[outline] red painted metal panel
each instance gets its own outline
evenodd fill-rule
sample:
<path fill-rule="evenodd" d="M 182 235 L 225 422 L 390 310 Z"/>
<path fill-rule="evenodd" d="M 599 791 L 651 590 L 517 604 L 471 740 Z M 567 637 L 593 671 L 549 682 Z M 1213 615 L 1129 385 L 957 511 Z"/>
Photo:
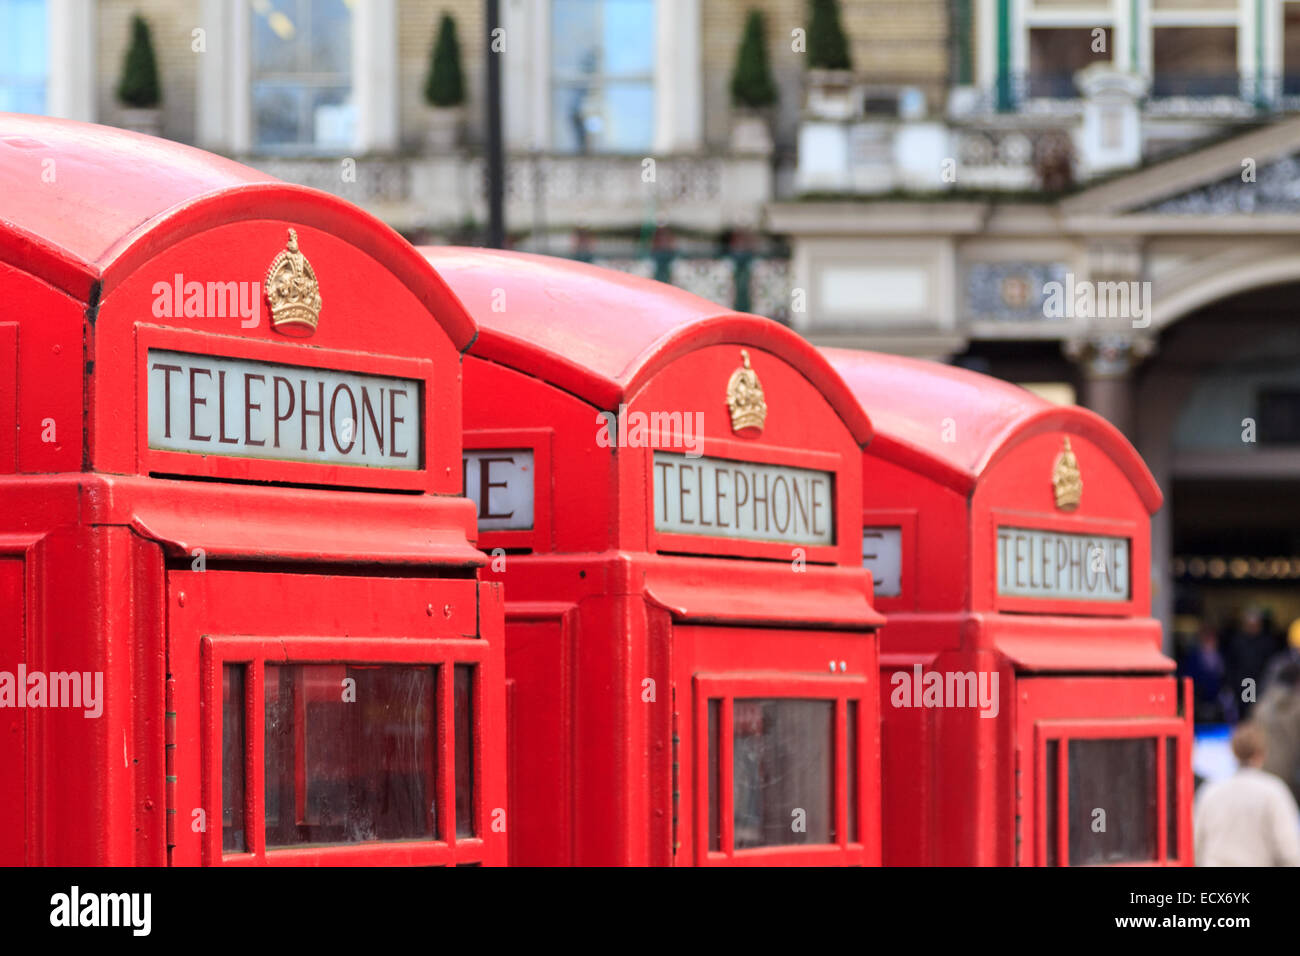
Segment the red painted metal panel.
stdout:
<path fill-rule="evenodd" d="M 508 602 L 506 622 L 510 638 L 506 650 L 506 670 L 514 689 L 509 739 L 511 778 L 510 862 L 514 865 L 566 865 L 572 862 L 573 817 L 571 788 L 565 784 L 571 775 L 573 686 L 571 677 L 573 632 L 576 614 L 573 605 L 524 602 Z"/>
<path fill-rule="evenodd" d="M 800 624 L 808 626 L 858 630 L 883 624 L 886 619 L 875 611 L 863 590 L 860 571 L 836 568 L 809 577 L 801 588 L 788 588 L 792 571 L 785 566 L 764 564 L 745 569 L 745 586 L 732 589 L 720 588 L 708 564 L 659 558 L 645 561 L 645 592 L 650 602 L 669 611 L 678 619 L 749 624 Z M 756 593 L 772 595 L 768 601 L 755 600 Z"/>
<path fill-rule="evenodd" d="M 27 747 L 27 710 L 7 707 L 0 711 L 0 866 L 19 866 L 27 863 Z M 18 671 L 18 664 L 26 661 L 25 564 L 21 555 L 0 557 L 0 670 L 14 676 Z M 0 537 L 0 551 L 5 547 Z"/>
<path fill-rule="evenodd" d="M 18 348 L 8 387 L 13 390 L 17 420 L 13 435 L 18 471 L 29 473 L 49 473 L 79 470 L 83 465 L 83 440 L 84 346 L 85 306 L 48 285 L 0 261 L 0 287 L 5 291 L 0 304 L 0 321 L 20 326 L 15 338 Z"/>
<path fill-rule="evenodd" d="M 0 322 L 0 473 L 17 471 L 17 447 L 18 425 L 17 413 L 18 379 L 18 323 Z"/>
<path fill-rule="evenodd" d="M 1105 619 L 1057 616 L 996 615 L 978 618 L 980 627 L 979 645 L 990 645 L 1007 658 L 1021 672 L 1107 671 L 1112 672 L 1173 672 L 1176 663 L 1161 652 L 1161 629 L 1157 620 L 1136 619 L 1119 622 Z"/>

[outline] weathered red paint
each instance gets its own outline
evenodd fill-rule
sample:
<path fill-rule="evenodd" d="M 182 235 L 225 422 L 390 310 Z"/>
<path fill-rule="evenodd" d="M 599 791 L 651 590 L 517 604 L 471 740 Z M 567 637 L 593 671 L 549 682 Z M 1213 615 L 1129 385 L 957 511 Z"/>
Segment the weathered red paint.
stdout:
<path fill-rule="evenodd" d="M 1175 663 L 1161 653 L 1159 623 L 1150 618 L 1150 515 L 1161 506 L 1161 493 L 1135 450 L 1109 423 L 1083 408 L 1053 406 L 1019 387 L 961 369 L 901 357 L 830 349 L 823 351 L 871 416 L 877 434 L 864 455 L 864 528 L 898 528 L 902 539 L 901 586 L 895 596 L 876 595 L 876 605 L 889 619 L 881 634 L 885 864 L 1026 865 L 1047 863 L 1047 741 L 1134 737 L 1158 739 L 1155 863 L 1191 863 L 1191 697 L 1172 675 Z M 1129 599 L 1103 602 L 1072 597 L 1014 596 L 998 592 L 998 526 L 1130 539 Z M 996 718 L 982 718 L 974 708 L 891 706 L 891 694 L 921 672 L 998 674 L 1000 710 Z M 1094 807 L 1068 806 L 1066 759 L 1058 758 L 1056 861 L 1068 859 L 1067 822 L 1088 829 Z M 1084 485 L 1075 510 L 1058 509 L 1051 474 L 1068 436 Z M 1165 740 L 1174 740 L 1173 771 L 1167 769 Z M 1166 794 L 1167 772 L 1175 772 L 1173 793 Z"/>
<path fill-rule="evenodd" d="M 64 709 L 0 709 L 0 862 L 35 864 L 505 862 L 505 839 L 492 814 L 504 808 L 502 613 L 498 584 L 476 582 L 474 506 L 460 495 L 460 352 L 474 338 L 475 324 L 422 257 L 387 227 L 348 203 L 183 146 L 110 129 L 33 117 L 0 115 L 0 670 L 102 671 L 105 684 L 102 717 Z M 260 686 L 263 660 L 445 664 L 461 660 L 479 669 L 474 688 L 475 839 L 455 839 L 446 733 L 439 737 L 442 840 L 267 851 L 253 833 L 248 854 L 221 854 L 221 660 L 249 663 L 249 688 Z M 416 380 L 423 383 L 423 457 L 409 470 L 165 451 L 149 446 L 146 356 L 149 347 Z M 323 300 L 319 328 L 307 339 L 273 331 L 267 300 L 257 296 L 257 326 L 244 328 L 239 317 L 157 316 L 155 287 L 173 280 L 262 283 L 291 226 L 315 271 Z M 248 691 L 247 818 L 258 820 L 263 777 L 257 696 Z M 450 667 L 442 667 L 439 728 L 448 724 Z"/>
<path fill-rule="evenodd" d="M 493 553 L 492 574 L 505 585 L 513 864 L 878 863 L 879 857 L 877 662 L 869 578 L 859 566 L 861 447 L 871 436 L 870 421 L 815 349 L 776 322 L 735 313 L 672 287 L 557 259 L 465 249 L 425 249 L 425 254 L 479 323 L 482 332 L 466 357 L 466 449 L 527 449 L 535 460 L 534 520 L 529 528 L 480 531 L 480 545 Z M 795 570 L 790 544 L 656 530 L 652 447 L 600 447 L 597 420 L 601 410 L 632 422 L 640 412 L 703 413 L 702 454 L 740 461 L 777 463 L 835 472 L 835 542 L 807 547 L 804 570 Z M 765 697 L 834 700 L 834 839 L 822 845 L 732 848 L 730 729 L 734 698 Z M 726 400 L 728 379 L 741 364 L 741 348 L 748 349 L 769 409 L 761 436 L 734 434 Z M 720 700 L 720 845 L 712 850 L 707 841 L 707 700 Z M 845 720 L 856 712 L 857 833 L 849 839 Z"/>

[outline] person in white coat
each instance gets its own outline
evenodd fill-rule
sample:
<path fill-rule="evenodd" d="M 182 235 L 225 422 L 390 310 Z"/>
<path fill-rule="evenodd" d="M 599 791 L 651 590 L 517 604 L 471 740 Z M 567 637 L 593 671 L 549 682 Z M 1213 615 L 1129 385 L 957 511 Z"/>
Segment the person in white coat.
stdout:
<path fill-rule="evenodd" d="M 1300 809 L 1286 784 L 1278 777 L 1261 769 L 1267 754 L 1266 738 L 1261 729 L 1250 722 L 1244 722 L 1235 729 L 1231 745 L 1240 766 L 1232 777 L 1204 785 L 1196 798 L 1194 810 L 1195 859 L 1197 866 L 1300 866 Z"/>

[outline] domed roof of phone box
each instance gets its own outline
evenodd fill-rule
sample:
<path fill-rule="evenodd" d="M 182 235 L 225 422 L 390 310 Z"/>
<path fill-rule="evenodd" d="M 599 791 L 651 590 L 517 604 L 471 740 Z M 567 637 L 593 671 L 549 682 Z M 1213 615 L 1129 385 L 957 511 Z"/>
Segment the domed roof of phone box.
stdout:
<path fill-rule="evenodd" d="M 827 348 L 822 350 L 870 415 L 876 431 L 869 453 L 922 473 L 967 494 L 990 468 L 1019 443 L 1037 434 L 1056 430 L 1081 435 L 1096 443 L 1127 475 L 1150 514 L 1159 509 L 1163 497 L 1149 470 L 1129 441 L 1109 421 L 1082 407 L 1056 405 L 1023 388 L 994 377 L 937 362 L 867 351 Z M 942 424 L 946 418 L 961 423 L 946 436 Z"/>
<path fill-rule="evenodd" d="M 660 370 L 690 351 L 718 344 L 749 345 L 769 352 L 790 364 L 821 391 L 860 446 L 872 440 L 871 420 L 820 352 L 787 326 L 761 316 L 740 313 L 665 283 L 558 257 L 464 247 L 426 247 L 421 250 L 479 324 L 480 335 L 469 353 L 538 377 L 603 409 L 615 410 Z"/>
<path fill-rule="evenodd" d="M 220 224 L 244 220 L 285 219 L 326 230 L 379 261 L 405 284 L 444 328 L 458 349 L 464 350 L 475 337 L 474 322 L 421 256 L 389 227 L 349 202 L 316 190 L 289 184 L 220 156 L 169 141 L 108 127 L 37 116 L 0 113 L 0 260 L 37 277 L 93 306 L 126 275 L 169 245 Z"/>

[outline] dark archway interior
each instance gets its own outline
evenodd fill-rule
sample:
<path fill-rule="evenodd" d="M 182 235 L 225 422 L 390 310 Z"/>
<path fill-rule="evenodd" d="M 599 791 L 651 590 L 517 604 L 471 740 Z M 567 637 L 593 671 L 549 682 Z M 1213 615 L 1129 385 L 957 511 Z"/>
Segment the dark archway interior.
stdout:
<path fill-rule="evenodd" d="M 1185 639 L 1203 623 L 1230 635 L 1249 606 L 1261 609 L 1275 638 L 1300 611 L 1300 576 L 1296 575 L 1300 553 L 1300 439 L 1293 425 L 1300 403 L 1300 282 L 1258 288 L 1211 304 L 1179 321 L 1160 337 L 1158 352 L 1138 371 L 1138 411 L 1142 449 L 1149 454 L 1162 444 L 1168 449 L 1170 470 L 1164 482 L 1171 526 L 1176 626 Z M 1258 433 L 1253 444 L 1242 441 L 1242 419 L 1254 420 Z M 1288 571 L 1277 573 L 1277 562 L 1285 557 Z"/>

